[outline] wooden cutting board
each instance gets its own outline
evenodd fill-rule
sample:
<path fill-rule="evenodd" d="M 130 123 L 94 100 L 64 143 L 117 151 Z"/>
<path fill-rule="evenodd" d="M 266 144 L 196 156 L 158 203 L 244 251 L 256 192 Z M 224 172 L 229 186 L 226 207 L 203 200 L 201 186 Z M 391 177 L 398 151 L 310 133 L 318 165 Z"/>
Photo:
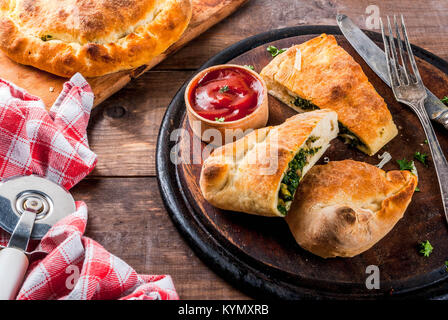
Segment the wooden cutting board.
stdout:
<path fill-rule="evenodd" d="M 404 216 L 386 236 L 369 250 L 353 258 L 323 259 L 304 250 L 295 241 L 284 219 L 263 217 L 221 210 L 212 206 L 203 198 L 199 186 L 199 178 L 201 170 L 200 152 L 191 153 L 197 145 L 205 146 L 192 133 L 185 116 L 184 89 L 179 91 L 169 107 L 162 122 L 157 145 L 157 171 L 162 198 L 175 224 L 198 255 L 224 278 L 252 296 L 265 299 L 274 297 L 291 299 L 332 297 L 340 299 L 418 296 L 430 297 L 448 294 L 448 272 L 444 264 L 448 254 L 448 226 L 445 220 L 437 178 L 431 158 L 427 167 L 416 161 L 419 177 L 420 192 L 416 192 Z M 322 33 L 334 34 L 338 42 L 361 65 L 369 80 L 386 102 L 400 133 L 377 153 L 389 152 L 394 159 L 384 166 L 386 171 L 399 169 L 396 159 L 412 159 L 414 152 L 418 151 L 430 154 L 425 135 L 417 117 L 410 109 L 396 101 L 391 90 L 374 73 L 354 50 L 336 26 L 302 26 L 270 31 L 247 39 L 227 49 L 210 60 L 203 68 L 215 64 L 230 63 L 242 65 L 253 65 L 258 72 L 273 59 L 266 50 L 268 44 L 283 48 L 302 43 Z M 424 83 L 438 97 L 445 95 L 448 87 L 448 63 L 415 46 L 414 51 Z M 320 165 L 326 156 L 332 161 L 351 159 L 376 165 L 380 162 L 377 155 L 370 157 L 344 144 L 341 139 L 333 139 L 330 147 L 320 159 Z M 269 95 L 269 125 L 279 125 L 296 112 Z M 368 290 L 365 283 L 368 275 L 365 268 L 370 265 L 378 266 L 380 271 L 380 290 Z M 442 126 L 434 125 L 442 148 L 448 157 L 448 134 Z M 429 257 L 424 257 L 418 253 L 418 242 L 429 240 L 435 249 Z M 172 152 L 177 149 L 182 163 L 176 165 L 171 161 Z M 367 33 L 378 45 L 382 45 L 381 33 Z M 179 140 L 173 141 L 171 133 L 177 128 L 182 128 Z"/>
<path fill-rule="evenodd" d="M 177 42 L 170 47 L 161 55 L 147 64 L 132 70 L 123 71 L 103 76 L 88 79 L 95 95 L 94 107 L 125 86 L 131 79 L 136 78 L 156 65 L 196 37 L 214 25 L 222 20 L 242 6 L 247 0 L 192 0 L 193 6 L 193 12 L 191 21 L 187 29 L 178 42 Z M 50 108 L 61 90 L 63 84 L 67 79 L 40 70 L 33 67 L 22 65 L 15 62 L 8 58 L 4 53 L 0 51 L 0 77 L 26 89 L 30 93 L 39 97 L 44 101 L 47 108 Z"/>

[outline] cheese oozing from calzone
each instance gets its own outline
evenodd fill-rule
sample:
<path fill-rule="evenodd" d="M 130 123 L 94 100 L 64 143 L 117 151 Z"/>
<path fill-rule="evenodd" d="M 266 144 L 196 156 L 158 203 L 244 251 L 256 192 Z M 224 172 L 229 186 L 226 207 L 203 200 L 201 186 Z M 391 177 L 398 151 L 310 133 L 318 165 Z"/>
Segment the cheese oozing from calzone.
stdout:
<path fill-rule="evenodd" d="M 398 132 L 385 102 L 368 80 L 361 67 L 343 48 L 338 45 L 334 37 L 323 34 L 300 45 L 293 46 L 276 57 L 262 70 L 261 74 L 267 85 L 270 94 L 274 96 L 298 112 L 304 112 L 312 110 L 328 108 L 337 112 L 340 125 L 340 136 L 353 146 L 370 155 L 374 154 L 387 143 L 396 136 Z M 298 58 L 300 58 L 300 68 L 295 67 Z"/>
<path fill-rule="evenodd" d="M 284 216 L 288 211 L 300 181 L 321 156 L 329 146 L 330 141 L 336 137 L 338 132 L 337 114 L 333 111 L 324 109 L 316 111 L 297 115 L 290 118 L 280 125 L 256 130 L 233 143 L 227 144 L 215 150 L 204 162 L 200 178 L 200 188 L 205 199 L 213 205 L 222 209 L 266 216 Z"/>

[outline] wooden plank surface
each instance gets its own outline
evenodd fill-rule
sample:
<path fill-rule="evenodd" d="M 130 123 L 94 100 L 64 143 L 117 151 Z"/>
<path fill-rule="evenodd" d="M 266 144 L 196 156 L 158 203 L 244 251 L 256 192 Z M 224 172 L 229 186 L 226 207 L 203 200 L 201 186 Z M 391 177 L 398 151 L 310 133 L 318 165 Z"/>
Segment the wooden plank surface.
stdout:
<path fill-rule="evenodd" d="M 236 41 L 267 30 L 300 24 L 335 24 L 334 17 L 336 13 L 346 13 L 361 27 L 365 29 L 366 8 L 372 2 L 361 0 L 317 0 L 309 1 L 287 0 L 251 0 L 238 11 L 206 32 L 152 70 L 137 79 L 132 80 L 126 87 L 105 101 L 94 110 L 89 128 L 89 137 L 92 149 L 99 155 L 99 162 L 92 175 L 73 189 L 74 199 L 86 201 L 89 207 L 89 222 L 87 234 L 118 256 L 133 265 L 140 273 L 166 273 L 172 276 L 182 299 L 231 299 L 248 298 L 244 294 L 229 285 L 205 266 L 180 237 L 163 207 L 157 188 L 155 174 L 155 144 L 160 123 L 168 103 L 184 81 L 188 79 L 200 65 L 215 54 Z M 448 42 L 443 40 L 448 31 L 448 1 L 444 0 L 383 0 L 378 2 L 381 15 L 404 13 L 412 42 L 448 60 Z"/>
<path fill-rule="evenodd" d="M 141 273 L 150 274 L 171 274 L 179 295 L 184 299 L 193 298 L 243 298 L 244 296 L 235 290 L 228 284 L 221 280 L 197 258 L 175 229 L 165 211 L 158 191 L 156 177 L 143 177 L 141 178 L 114 178 L 86 179 L 76 187 L 74 195 L 76 199 L 81 199 L 87 203 L 89 210 L 89 221 L 87 229 L 87 234 L 104 246 L 111 252 L 123 259 Z"/>

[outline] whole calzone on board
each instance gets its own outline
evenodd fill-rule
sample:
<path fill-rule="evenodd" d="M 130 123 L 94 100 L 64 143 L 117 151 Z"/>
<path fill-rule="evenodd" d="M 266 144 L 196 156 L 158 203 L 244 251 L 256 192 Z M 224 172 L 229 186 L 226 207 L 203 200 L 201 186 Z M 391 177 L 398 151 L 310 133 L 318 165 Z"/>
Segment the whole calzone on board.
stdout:
<path fill-rule="evenodd" d="M 87 77 L 99 76 L 123 70 L 135 68 L 147 63 L 162 53 L 182 35 L 190 20 L 192 12 L 191 0 L 25 0 L 0 0 L 0 49 L 13 60 L 19 63 L 32 66 L 63 77 L 70 77 L 78 71 Z"/>
<path fill-rule="evenodd" d="M 325 109 L 296 115 L 288 119 L 281 125 L 256 130 L 233 143 L 227 144 L 215 150 L 205 161 L 202 168 L 200 179 L 200 187 L 205 199 L 216 207 L 227 210 L 237 211 L 266 216 L 284 216 L 289 209 L 300 181 L 306 173 L 317 161 L 329 146 L 330 141 L 336 137 L 338 132 L 337 115 L 334 111 Z"/>

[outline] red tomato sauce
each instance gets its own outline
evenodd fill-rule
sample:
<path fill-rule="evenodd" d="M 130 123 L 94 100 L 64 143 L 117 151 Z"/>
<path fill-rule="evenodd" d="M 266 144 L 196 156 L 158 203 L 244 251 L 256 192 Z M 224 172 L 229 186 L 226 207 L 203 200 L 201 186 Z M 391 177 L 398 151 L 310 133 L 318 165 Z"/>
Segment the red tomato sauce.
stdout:
<path fill-rule="evenodd" d="M 206 73 L 197 83 L 190 92 L 189 97 L 190 103 L 195 112 L 204 118 L 214 121 L 227 122 L 241 119 L 252 113 L 262 101 L 263 87 L 259 80 L 246 70 L 233 67 L 212 70 Z"/>

